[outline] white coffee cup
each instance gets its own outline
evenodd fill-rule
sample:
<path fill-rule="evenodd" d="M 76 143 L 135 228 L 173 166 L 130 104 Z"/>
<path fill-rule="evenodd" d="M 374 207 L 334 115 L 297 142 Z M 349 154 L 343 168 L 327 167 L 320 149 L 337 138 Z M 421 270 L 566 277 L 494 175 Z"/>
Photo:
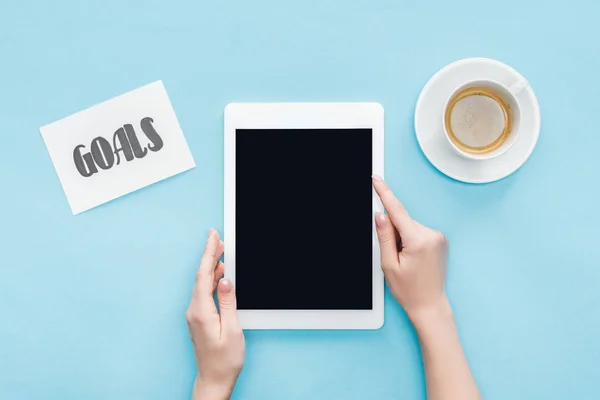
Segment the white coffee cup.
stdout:
<path fill-rule="evenodd" d="M 442 124 L 447 141 L 456 153 L 465 158 L 476 160 L 485 160 L 497 157 L 505 153 L 514 145 L 518 138 L 521 125 L 521 115 L 518 96 L 530 84 L 523 78 L 510 86 L 505 85 L 493 80 L 481 79 L 468 82 L 454 90 L 445 103 L 442 116 Z M 493 146 L 471 147 L 464 144 L 452 133 L 451 121 L 454 110 L 458 102 L 454 99 L 469 90 L 476 91 L 480 89 L 497 104 L 497 108 L 503 115 L 505 124 L 501 129 L 502 133 Z M 468 115 L 469 109 L 467 105 L 467 109 L 460 117 L 470 117 L 474 124 L 478 123 L 476 117 Z M 464 97 L 473 96 L 473 93 Z M 485 129 L 483 126 L 477 129 Z M 451 102 L 453 103 L 450 111 Z"/>

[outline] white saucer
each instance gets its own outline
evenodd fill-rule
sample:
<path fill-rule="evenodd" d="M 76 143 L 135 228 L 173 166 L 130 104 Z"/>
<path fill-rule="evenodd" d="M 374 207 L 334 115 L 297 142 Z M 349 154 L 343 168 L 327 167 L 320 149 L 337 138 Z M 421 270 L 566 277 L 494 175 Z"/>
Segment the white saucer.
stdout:
<path fill-rule="evenodd" d="M 445 102 L 457 87 L 469 81 L 485 78 L 497 81 L 509 87 L 523 78 L 517 71 L 507 65 L 495 60 L 483 58 L 472 58 L 461 60 L 448 65 L 439 71 L 427 82 L 420 95 L 416 104 L 414 124 L 418 142 L 424 154 L 433 165 L 444 174 L 456 180 L 471 183 L 481 183 L 492 182 L 506 177 L 521 167 L 533 152 L 540 133 L 540 108 L 533 89 L 529 86 L 517 95 L 521 110 L 521 127 L 518 138 L 512 148 L 505 153 L 495 158 L 487 160 L 471 160 L 460 156 L 452 149 L 444 135 L 442 124 L 442 115 Z"/>

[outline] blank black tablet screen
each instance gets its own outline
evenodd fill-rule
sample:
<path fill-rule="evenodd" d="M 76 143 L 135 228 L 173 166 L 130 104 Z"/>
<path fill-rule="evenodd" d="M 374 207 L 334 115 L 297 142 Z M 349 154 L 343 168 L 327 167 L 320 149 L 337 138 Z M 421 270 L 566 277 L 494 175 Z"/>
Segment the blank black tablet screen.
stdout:
<path fill-rule="evenodd" d="M 261 130 L 238 129 L 236 133 L 236 286 L 238 309 L 255 310 L 372 310 L 372 129 L 283 129 Z"/>

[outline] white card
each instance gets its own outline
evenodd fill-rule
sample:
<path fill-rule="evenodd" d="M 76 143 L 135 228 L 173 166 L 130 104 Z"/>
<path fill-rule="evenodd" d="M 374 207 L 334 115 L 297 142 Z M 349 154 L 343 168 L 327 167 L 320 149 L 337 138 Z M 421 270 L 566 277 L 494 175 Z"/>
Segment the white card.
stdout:
<path fill-rule="evenodd" d="M 44 140 L 73 213 L 77 214 L 166 178 L 195 167 L 194 161 L 165 89 L 161 81 L 157 81 L 40 128 Z"/>

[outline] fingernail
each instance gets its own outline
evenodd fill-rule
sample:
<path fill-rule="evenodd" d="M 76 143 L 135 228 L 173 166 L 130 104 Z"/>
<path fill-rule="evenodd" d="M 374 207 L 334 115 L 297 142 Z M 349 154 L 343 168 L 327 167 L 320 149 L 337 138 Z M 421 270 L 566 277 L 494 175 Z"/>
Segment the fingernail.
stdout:
<path fill-rule="evenodd" d="M 378 228 L 382 228 L 385 225 L 387 216 L 383 213 L 378 212 L 375 216 L 375 221 L 376 225 Z"/>
<path fill-rule="evenodd" d="M 209 230 L 208 237 L 209 238 L 213 237 L 216 233 L 216 230 L 213 228 L 212 228 Z"/>
<path fill-rule="evenodd" d="M 230 281 L 224 278 L 219 281 L 219 291 L 220 289 L 221 293 L 226 294 L 230 293 L 232 289 L 232 285 Z"/>
<path fill-rule="evenodd" d="M 374 174 L 373 176 L 372 174 L 372 179 L 377 182 L 381 182 L 383 181 L 382 177 L 381 177 L 378 175 Z"/>

